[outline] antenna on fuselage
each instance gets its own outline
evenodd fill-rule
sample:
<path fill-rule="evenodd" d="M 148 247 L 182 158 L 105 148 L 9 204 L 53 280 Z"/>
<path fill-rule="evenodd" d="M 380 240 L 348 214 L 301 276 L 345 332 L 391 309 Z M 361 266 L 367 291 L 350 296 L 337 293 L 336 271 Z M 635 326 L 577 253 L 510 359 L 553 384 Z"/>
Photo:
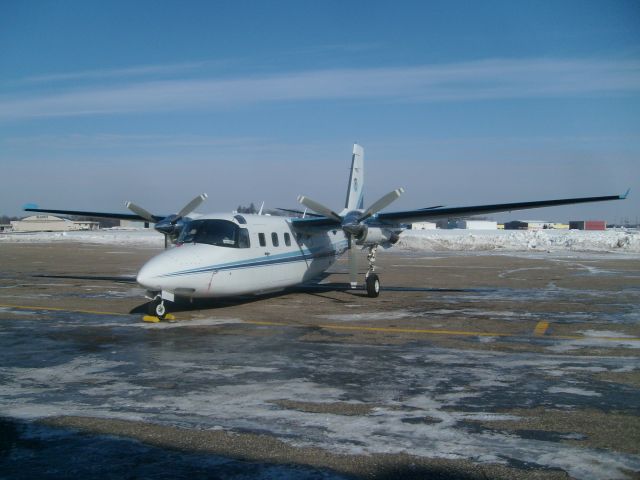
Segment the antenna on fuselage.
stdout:
<path fill-rule="evenodd" d="M 263 210 L 265 203 L 264 201 L 263 201 L 258 213 L 258 215 L 262 215 L 263 214 Z"/>

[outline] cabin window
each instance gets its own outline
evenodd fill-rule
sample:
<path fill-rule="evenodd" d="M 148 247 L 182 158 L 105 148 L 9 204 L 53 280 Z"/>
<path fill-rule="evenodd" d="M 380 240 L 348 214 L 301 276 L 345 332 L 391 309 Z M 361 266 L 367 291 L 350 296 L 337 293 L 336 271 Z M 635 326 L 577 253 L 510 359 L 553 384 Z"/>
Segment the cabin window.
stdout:
<path fill-rule="evenodd" d="M 274 232 L 271 235 L 272 243 L 274 247 L 278 247 L 279 245 L 278 233 Z"/>
<path fill-rule="evenodd" d="M 246 229 L 242 229 L 232 221 L 213 219 L 205 219 L 203 220 L 194 220 L 187 223 L 184 227 L 176 243 L 198 243 L 230 248 L 248 248 L 248 233 Z"/>
<path fill-rule="evenodd" d="M 243 224 L 243 225 L 247 223 L 245 218 L 241 215 L 235 215 L 234 217 L 237 221 L 239 224 Z"/>
<path fill-rule="evenodd" d="M 265 234 L 263 233 L 259 233 L 258 235 L 259 239 L 259 243 L 261 247 L 266 247 L 266 243 Z"/>
<path fill-rule="evenodd" d="M 289 233 L 285 232 L 284 235 L 284 241 L 286 246 L 291 246 L 291 238 Z"/>

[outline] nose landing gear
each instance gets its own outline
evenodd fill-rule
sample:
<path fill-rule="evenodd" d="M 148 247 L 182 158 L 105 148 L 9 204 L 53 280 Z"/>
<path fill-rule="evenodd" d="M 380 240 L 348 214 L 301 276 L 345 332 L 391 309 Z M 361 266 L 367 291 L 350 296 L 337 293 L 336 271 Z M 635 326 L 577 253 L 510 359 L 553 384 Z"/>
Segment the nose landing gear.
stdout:
<path fill-rule="evenodd" d="M 365 278 L 365 283 L 368 296 L 372 298 L 378 297 L 380 292 L 380 283 L 378 275 L 375 273 L 375 266 L 376 254 L 378 246 L 377 244 L 369 247 L 369 252 L 367 256 L 368 264 L 368 269 Z"/>
<path fill-rule="evenodd" d="M 144 316 L 143 320 L 147 322 L 151 322 L 156 323 L 162 320 L 175 320 L 175 317 L 167 312 L 167 308 L 165 304 L 165 300 L 162 298 L 161 294 L 157 294 L 147 305 L 147 311 L 148 315 Z"/>
<path fill-rule="evenodd" d="M 149 305 L 149 313 L 154 314 L 160 318 L 164 317 L 166 313 L 166 308 L 164 304 L 164 300 L 158 294 L 154 299 Z"/>

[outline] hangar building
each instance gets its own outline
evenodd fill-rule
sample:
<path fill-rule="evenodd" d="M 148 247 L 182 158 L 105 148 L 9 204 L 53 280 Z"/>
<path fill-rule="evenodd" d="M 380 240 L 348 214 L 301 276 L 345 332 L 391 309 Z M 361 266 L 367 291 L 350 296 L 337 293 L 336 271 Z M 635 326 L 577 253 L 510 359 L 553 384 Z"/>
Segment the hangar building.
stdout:
<path fill-rule="evenodd" d="M 99 223 L 92 221 L 73 221 L 50 215 L 34 215 L 18 221 L 12 221 L 11 224 L 14 232 L 60 231 L 95 230 L 99 229 Z"/>

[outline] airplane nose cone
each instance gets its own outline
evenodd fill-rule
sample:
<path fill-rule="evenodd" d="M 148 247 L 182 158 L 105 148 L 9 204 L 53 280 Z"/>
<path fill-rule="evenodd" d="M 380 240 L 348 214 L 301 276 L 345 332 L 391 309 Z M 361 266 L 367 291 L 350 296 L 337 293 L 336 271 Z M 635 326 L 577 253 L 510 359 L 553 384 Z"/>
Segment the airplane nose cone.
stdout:
<path fill-rule="evenodd" d="M 146 270 L 144 265 L 140 270 L 137 275 L 136 280 L 138 284 L 146 288 L 149 282 L 150 276 L 147 268 Z"/>
<path fill-rule="evenodd" d="M 136 279 L 138 284 L 149 290 L 161 290 L 162 288 L 160 284 L 161 277 L 166 271 L 166 266 L 164 260 L 159 258 L 159 256 L 148 261 L 139 271 Z"/>
<path fill-rule="evenodd" d="M 188 247 L 178 247 L 172 248 L 163 252 L 149 260 L 139 271 L 137 277 L 138 284 L 148 290 L 153 291 L 167 290 L 171 291 L 177 288 L 190 288 L 189 277 L 182 274 L 207 265 L 214 261 L 210 255 L 204 260 L 208 250 L 206 245 L 191 245 Z"/>

